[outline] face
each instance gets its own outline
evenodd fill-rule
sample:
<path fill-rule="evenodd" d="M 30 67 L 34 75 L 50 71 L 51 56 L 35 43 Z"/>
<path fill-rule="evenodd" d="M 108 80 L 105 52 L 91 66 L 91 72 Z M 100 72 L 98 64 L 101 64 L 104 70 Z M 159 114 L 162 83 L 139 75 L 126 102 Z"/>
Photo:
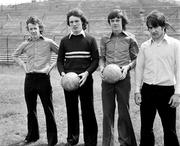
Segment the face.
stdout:
<path fill-rule="evenodd" d="M 120 18 L 114 17 L 116 18 L 110 19 L 110 25 L 113 32 L 121 32 L 122 30 L 122 19 Z"/>
<path fill-rule="evenodd" d="M 157 41 L 162 39 L 164 35 L 165 31 L 164 33 L 164 28 L 160 26 L 156 27 L 153 27 L 149 26 L 148 29 L 150 33 L 153 40 Z"/>
<path fill-rule="evenodd" d="M 40 35 L 39 24 L 35 24 L 29 23 L 28 26 L 28 30 L 32 37 L 32 38 L 36 39 L 39 38 Z"/>
<path fill-rule="evenodd" d="M 74 35 L 75 34 L 79 34 L 82 30 L 82 22 L 80 18 L 75 16 L 71 16 L 70 18 L 69 16 L 69 24 L 70 28 Z"/>

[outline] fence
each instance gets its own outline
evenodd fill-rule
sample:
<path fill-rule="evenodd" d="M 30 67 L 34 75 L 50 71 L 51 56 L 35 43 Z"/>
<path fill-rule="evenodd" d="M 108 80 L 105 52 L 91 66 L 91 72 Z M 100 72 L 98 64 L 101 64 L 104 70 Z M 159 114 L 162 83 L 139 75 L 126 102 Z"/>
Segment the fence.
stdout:
<path fill-rule="evenodd" d="M 0 38 L 1 45 L 0 46 L 0 64 L 10 65 L 15 63 L 14 62 L 11 55 L 12 55 L 13 52 L 17 47 L 23 40 L 27 39 L 27 35 L 5 35 L 1 35 Z M 149 37 L 150 36 L 146 33 L 137 33 L 135 34 L 139 45 L 144 41 L 148 39 Z M 58 44 L 59 44 L 62 37 L 62 35 L 47 35 L 45 36 L 52 39 Z M 180 33 L 170 33 L 169 35 L 174 37 L 180 40 Z M 99 35 L 94 35 L 97 41 L 99 47 L 100 36 Z M 52 60 L 56 58 L 56 55 L 54 54 L 53 53 Z M 25 60 L 26 58 L 26 56 L 22 55 L 21 58 Z"/>
<path fill-rule="evenodd" d="M 0 46 L 0 64 L 3 65 L 1 64 L 9 65 L 14 63 L 13 59 L 12 58 L 12 54 L 14 51 L 20 44 L 21 43 L 26 39 L 27 39 L 27 35 L 1 35 L 0 38 L 1 45 Z M 49 37 L 48 35 L 45 37 L 48 37 L 52 39 L 58 43 L 59 43 L 60 40 L 62 36 L 60 35 L 55 36 L 54 34 L 54 36 L 50 35 Z M 20 57 L 24 60 L 26 60 L 26 56 L 24 55 L 23 55 Z M 57 56 L 53 54 L 52 60 Z"/>

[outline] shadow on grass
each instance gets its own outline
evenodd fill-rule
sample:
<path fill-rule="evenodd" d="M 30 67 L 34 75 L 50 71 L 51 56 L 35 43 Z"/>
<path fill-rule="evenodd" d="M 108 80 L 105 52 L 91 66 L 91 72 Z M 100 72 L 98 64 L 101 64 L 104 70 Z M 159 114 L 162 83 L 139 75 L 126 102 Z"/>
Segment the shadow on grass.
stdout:
<path fill-rule="evenodd" d="M 48 146 L 48 144 L 35 144 L 31 143 L 29 144 L 25 144 L 23 145 L 22 142 L 24 141 L 20 141 L 9 145 L 8 146 Z M 65 143 L 59 143 L 57 144 L 55 145 L 57 146 L 65 146 Z M 78 144 L 75 146 L 84 146 L 84 144 Z"/>
<path fill-rule="evenodd" d="M 60 143 L 55 146 L 65 146 L 65 143 Z M 77 146 L 84 146 L 84 144 L 76 144 L 78 145 L 74 145 Z"/>

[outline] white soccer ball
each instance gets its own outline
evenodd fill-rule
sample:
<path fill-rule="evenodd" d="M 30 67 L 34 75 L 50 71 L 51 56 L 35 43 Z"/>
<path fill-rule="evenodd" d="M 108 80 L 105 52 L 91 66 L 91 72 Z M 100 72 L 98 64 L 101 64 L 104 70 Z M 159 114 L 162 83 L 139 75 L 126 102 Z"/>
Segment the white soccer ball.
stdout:
<path fill-rule="evenodd" d="M 68 91 L 72 91 L 78 89 L 80 84 L 79 83 L 80 78 L 79 77 L 75 72 L 71 72 L 67 73 L 63 76 L 61 80 L 61 84 L 64 90 Z"/>
<path fill-rule="evenodd" d="M 114 83 L 118 81 L 119 81 L 122 76 L 122 70 L 118 65 L 114 64 L 110 64 L 106 66 L 103 71 L 104 81 L 108 83 Z"/>

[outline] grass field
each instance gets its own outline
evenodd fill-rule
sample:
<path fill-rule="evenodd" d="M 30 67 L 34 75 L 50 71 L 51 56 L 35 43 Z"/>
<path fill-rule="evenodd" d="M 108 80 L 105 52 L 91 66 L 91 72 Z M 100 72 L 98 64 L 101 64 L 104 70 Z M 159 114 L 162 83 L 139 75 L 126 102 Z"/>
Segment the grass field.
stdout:
<path fill-rule="evenodd" d="M 24 84 L 24 78 L 25 76 L 23 71 L 19 67 L 15 66 L 0 66 L 0 146 L 18 146 L 18 143 L 23 140 L 26 135 L 27 131 L 26 125 L 27 121 L 26 116 L 27 113 L 24 98 L 23 88 Z M 51 73 L 51 81 L 53 89 L 53 102 L 54 106 L 55 114 L 58 130 L 58 142 L 57 146 L 63 146 L 66 141 L 67 132 L 66 117 L 66 110 L 65 106 L 64 95 L 60 83 L 60 77 L 57 70 L 55 68 Z M 94 72 L 94 92 L 95 110 L 98 123 L 98 146 L 101 146 L 102 140 L 102 115 L 101 92 L 101 80 L 98 72 Z M 37 106 L 40 135 L 40 139 L 35 143 L 31 144 L 30 146 L 47 146 L 46 133 L 46 126 L 43 109 L 40 101 L 38 97 L 38 104 Z M 135 105 L 133 97 L 133 89 L 134 85 L 133 78 L 133 71 L 132 74 L 132 89 L 130 103 L 131 109 L 130 107 L 130 112 L 135 131 L 136 137 L 139 144 L 140 119 L 139 112 L 139 107 Z M 160 121 L 158 115 L 155 122 L 154 128 L 156 139 L 156 146 L 162 146 L 162 139 L 163 135 Z M 178 109 L 177 128 L 178 135 L 180 140 L 180 109 Z M 83 137 L 82 132 L 83 128 L 80 120 L 81 124 L 81 132 L 79 146 L 83 144 Z M 115 129 L 116 137 L 115 141 L 115 145 L 119 146 L 117 139 L 117 132 Z"/>

